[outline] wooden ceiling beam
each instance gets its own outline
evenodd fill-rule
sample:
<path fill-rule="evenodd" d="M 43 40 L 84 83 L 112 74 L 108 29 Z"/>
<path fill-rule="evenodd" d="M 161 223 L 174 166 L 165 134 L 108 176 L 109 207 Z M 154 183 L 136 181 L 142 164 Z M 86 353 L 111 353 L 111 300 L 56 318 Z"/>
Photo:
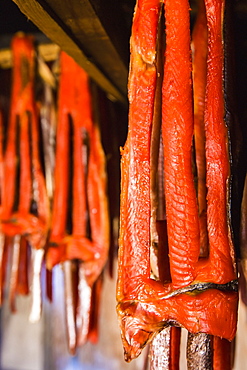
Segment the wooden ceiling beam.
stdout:
<path fill-rule="evenodd" d="M 128 41 L 124 36 L 126 33 L 121 21 L 119 10 L 116 5 L 116 0 L 103 1 L 103 0 L 38 0 L 13 0 L 17 5 L 22 13 L 36 25 L 48 38 L 71 56 L 89 75 L 102 89 L 106 91 L 111 100 L 118 100 L 127 105 L 128 54 Z"/>

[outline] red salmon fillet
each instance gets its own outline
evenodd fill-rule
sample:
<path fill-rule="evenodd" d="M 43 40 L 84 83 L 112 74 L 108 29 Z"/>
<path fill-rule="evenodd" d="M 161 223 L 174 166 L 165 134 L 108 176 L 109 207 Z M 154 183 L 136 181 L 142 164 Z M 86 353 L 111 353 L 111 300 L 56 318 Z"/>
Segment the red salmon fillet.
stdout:
<path fill-rule="evenodd" d="M 222 12 L 224 7 L 213 0 L 206 2 L 209 49 L 205 112 L 206 150 L 208 199 L 208 217 L 209 257 L 200 259 L 200 232 L 198 203 L 192 168 L 192 143 L 194 131 L 193 115 L 192 72 L 190 41 L 189 2 L 184 0 L 165 1 L 166 50 L 164 60 L 164 76 L 162 94 L 162 132 L 164 155 L 164 174 L 166 210 L 171 281 L 165 284 L 151 278 L 150 256 L 151 240 L 151 218 L 155 204 L 151 199 L 152 150 L 151 145 L 155 145 L 152 137 L 157 81 L 160 76 L 157 67 L 157 42 L 158 26 L 162 4 L 158 1 L 139 0 L 136 5 L 133 23 L 131 42 L 131 57 L 129 83 L 129 128 L 127 140 L 122 153 L 121 169 L 122 173 L 121 188 L 119 255 L 119 268 L 117 289 L 118 313 L 126 360 L 129 361 L 139 355 L 143 347 L 165 326 L 175 322 L 193 333 L 202 332 L 233 340 L 236 330 L 238 296 L 236 291 L 219 291 L 224 283 L 231 289 L 231 281 L 236 279 L 234 253 L 229 225 L 228 192 L 229 167 L 227 130 L 224 123 L 224 115 L 223 82 L 222 78 L 223 60 L 222 34 L 223 22 Z M 188 294 L 188 289 L 199 282 L 207 289 L 200 293 Z M 187 294 L 182 294 L 181 288 L 187 290 Z M 215 284 L 209 288 L 208 282 Z M 217 95 L 222 100 L 218 103 Z M 159 146 L 160 140 L 155 141 Z"/>

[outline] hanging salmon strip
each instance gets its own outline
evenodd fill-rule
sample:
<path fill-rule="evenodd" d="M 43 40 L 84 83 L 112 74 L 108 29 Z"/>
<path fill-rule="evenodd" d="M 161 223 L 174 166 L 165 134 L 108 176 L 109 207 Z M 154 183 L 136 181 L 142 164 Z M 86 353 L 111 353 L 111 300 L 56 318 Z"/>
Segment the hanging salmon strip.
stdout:
<path fill-rule="evenodd" d="M 34 257 L 33 266 L 37 266 L 33 274 L 33 292 L 34 306 L 36 306 L 35 316 L 37 320 L 40 315 L 41 306 L 40 279 L 40 272 L 49 225 L 50 217 L 49 203 L 46 191 L 44 172 L 42 167 L 41 150 L 37 112 L 34 97 L 34 51 L 33 38 L 19 32 L 12 40 L 13 63 L 12 82 L 12 88 L 10 110 L 10 116 L 7 130 L 6 147 L 6 151 L 4 154 L 4 175 L 2 191 L 2 207 L 1 214 L 2 230 L 5 235 L 14 237 L 13 248 L 12 278 L 11 281 L 15 281 L 18 275 L 16 270 L 20 255 L 20 236 L 24 236 L 32 247 Z M 9 294 L 13 297 L 15 294 L 13 291 Z M 18 286 L 14 282 L 11 287 Z"/>
<path fill-rule="evenodd" d="M 106 178 L 104 170 L 105 162 L 103 151 L 101 146 L 98 128 L 93 125 L 88 78 L 85 72 L 68 56 L 61 52 L 61 72 L 56 150 L 55 186 L 51 233 L 49 242 L 50 246 L 47 257 L 47 265 L 51 267 L 67 259 L 79 258 L 83 261 L 88 281 L 93 283 L 100 273 L 105 263 L 108 250 L 108 208 L 105 190 Z M 88 229 L 88 223 L 90 223 L 90 233 Z"/>
<path fill-rule="evenodd" d="M 56 143 L 55 185 L 50 238 L 46 260 L 48 269 L 59 263 L 64 263 L 65 281 L 67 322 L 69 346 L 71 353 L 75 352 L 76 346 L 84 343 L 90 336 L 91 325 L 90 318 L 91 305 L 96 299 L 95 294 L 99 295 L 99 289 L 93 289 L 94 284 L 97 284 L 108 257 L 109 241 L 109 227 L 108 204 L 106 193 L 105 157 L 101 144 L 99 129 L 94 123 L 92 115 L 92 106 L 88 76 L 76 62 L 64 52 L 61 52 L 61 73 L 60 78 Z M 71 280 L 74 275 L 74 259 L 78 260 L 78 284 L 73 284 Z"/>
<path fill-rule="evenodd" d="M 136 5 L 131 36 L 131 58 L 129 82 L 129 130 L 127 140 L 122 153 L 122 172 L 121 193 L 119 269 L 117 290 L 118 312 L 126 360 L 129 361 L 139 355 L 143 347 L 166 326 L 170 324 L 184 327 L 192 333 L 205 333 L 233 340 L 236 330 L 238 296 L 237 293 L 236 270 L 229 218 L 229 185 L 230 171 L 228 151 L 228 134 L 224 119 L 224 104 L 222 72 L 223 68 L 223 56 L 222 37 L 224 6 L 224 1 L 209 0 L 205 2 L 208 34 L 208 53 L 205 109 L 205 164 L 207 197 L 206 208 L 206 228 L 208 243 L 207 254 L 201 253 L 200 238 L 201 229 L 199 219 L 198 199 L 195 188 L 192 155 L 194 128 L 193 115 L 192 70 L 190 40 L 189 4 L 187 0 L 164 1 L 165 30 L 166 38 L 162 95 L 162 123 L 160 132 L 155 130 L 157 117 L 157 98 L 162 75 L 159 70 L 158 56 L 159 42 L 158 33 L 162 4 L 158 1 L 139 0 Z M 168 252 L 170 276 L 170 281 L 163 284 L 159 277 L 153 277 L 152 265 L 150 261 L 150 252 L 157 241 L 153 228 L 155 218 L 164 224 L 167 219 Z M 159 212 L 160 194 L 154 194 L 154 155 L 157 151 L 156 161 L 165 162 L 163 166 L 165 215 L 159 220 L 157 216 Z M 168 256 L 163 255 L 164 263 Z"/>
<path fill-rule="evenodd" d="M 26 235 L 29 242 L 35 248 L 40 248 L 44 246 L 47 234 L 49 222 L 49 205 L 46 193 L 45 181 L 41 163 L 39 131 L 33 86 L 34 82 L 34 50 L 32 38 L 18 33 L 13 39 L 12 46 L 14 64 L 13 71 L 13 84 L 11 100 L 10 117 L 7 135 L 7 145 L 4 160 L 4 179 L 3 190 L 2 213 L 1 217 L 3 225 L 3 232 L 8 235 L 13 235 L 17 234 Z"/>

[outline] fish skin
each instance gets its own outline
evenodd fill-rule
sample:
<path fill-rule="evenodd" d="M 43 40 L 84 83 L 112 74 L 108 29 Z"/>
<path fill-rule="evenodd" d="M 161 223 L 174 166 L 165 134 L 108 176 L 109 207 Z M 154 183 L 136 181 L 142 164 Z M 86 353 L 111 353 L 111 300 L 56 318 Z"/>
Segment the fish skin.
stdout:
<path fill-rule="evenodd" d="M 27 240 L 23 237 L 22 237 L 20 241 L 20 253 L 19 258 L 18 275 L 18 279 L 17 292 L 20 294 L 24 295 L 28 295 L 29 293 L 29 275 L 28 277 L 29 271 L 28 266 L 29 260 L 28 251 L 29 253 Z"/>
<path fill-rule="evenodd" d="M 10 280 L 9 289 L 9 300 L 11 312 L 16 312 L 16 302 L 15 300 L 17 291 L 18 281 L 18 270 L 19 264 L 20 250 L 20 246 L 21 236 L 16 234 L 13 238 L 12 243 L 12 251 Z"/>
<path fill-rule="evenodd" d="M 200 333 L 196 334 L 188 333 L 187 346 L 187 366 L 188 370 L 213 370 L 212 357 L 213 352 L 212 347 L 212 336 L 204 333 Z"/>
<path fill-rule="evenodd" d="M 169 327 L 164 329 L 154 337 L 150 345 L 149 353 L 150 361 L 150 370 L 160 369 L 165 370 L 169 370 L 170 368 L 170 356 L 171 334 L 171 328 Z"/>
<path fill-rule="evenodd" d="M 181 328 L 172 326 L 171 329 L 171 338 L 170 353 L 171 351 L 170 358 L 170 369 L 173 370 L 179 370 L 180 364 L 179 366 L 180 358 L 180 354 L 181 334 Z"/>
<path fill-rule="evenodd" d="M 150 361 L 150 370 L 154 370 L 158 369 L 165 370 L 179 370 L 180 345 L 181 329 L 182 328 L 171 326 L 164 329 L 155 336 L 150 345 L 149 353 Z"/>
<path fill-rule="evenodd" d="M 77 308 L 76 299 L 76 293 L 77 287 L 75 281 L 77 279 L 76 262 L 67 260 L 63 263 L 64 283 L 65 288 L 64 290 L 65 312 L 65 317 L 67 333 L 67 343 L 69 352 L 72 356 L 76 354 L 77 343 L 76 322 L 76 312 Z"/>
<path fill-rule="evenodd" d="M 234 362 L 234 358 L 235 340 L 231 341 L 231 342 L 223 338 L 217 337 L 213 337 L 213 369 L 216 370 L 232 370 Z"/>
<path fill-rule="evenodd" d="M 44 154 L 44 165 L 46 184 L 47 193 L 51 204 L 53 196 L 54 190 L 54 180 L 53 176 L 55 164 L 55 137 L 57 121 L 56 114 L 56 108 L 55 104 L 54 91 L 56 84 L 55 77 L 45 62 L 40 55 L 37 56 L 38 70 L 39 76 L 42 84 L 43 92 L 38 105 L 39 109 L 39 115 L 41 124 L 43 148 Z"/>
<path fill-rule="evenodd" d="M 86 281 L 84 269 L 82 264 L 80 264 L 78 274 L 78 299 L 76 319 L 77 339 L 77 346 L 81 346 L 87 342 L 90 329 L 90 319 L 92 308 L 92 290 Z"/>

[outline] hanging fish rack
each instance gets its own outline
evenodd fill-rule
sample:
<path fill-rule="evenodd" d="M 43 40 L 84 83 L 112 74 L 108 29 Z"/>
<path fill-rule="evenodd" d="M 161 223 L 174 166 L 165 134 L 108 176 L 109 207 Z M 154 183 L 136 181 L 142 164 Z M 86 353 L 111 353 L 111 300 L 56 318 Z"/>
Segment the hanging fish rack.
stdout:
<path fill-rule="evenodd" d="M 45 35 L 54 43 L 71 56 L 96 82 L 101 88 L 107 92 L 109 98 L 114 101 L 118 100 L 127 106 L 127 89 L 129 54 L 129 43 L 130 33 L 135 1 L 131 0 L 116 1 L 112 0 L 106 2 L 102 0 L 84 0 L 79 2 L 76 0 L 61 3 L 59 0 L 13 0 L 23 14 Z M 246 2 L 243 0 L 236 1 L 235 8 L 237 19 L 246 18 L 247 10 Z M 190 0 L 192 22 L 197 10 L 197 0 Z"/>
<path fill-rule="evenodd" d="M 36 35 L 37 47 L 35 48 L 35 52 L 33 55 L 35 59 L 36 69 L 38 69 L 39 74 L 41 74 L 40 71 L 40 66 L 41 64 L 43 69 L 45 64 L 45 63 L 39 61 L 40 57 L 46 61 L 47 62 L 52 62 L 58 60 L 59 63 L 60 61 L 58 57 L 60 57 L 60 50 L 59 46 L 50 43 L 44 42 L 43 37 L 42 35 Z M 11 40 L 12 49 L 5 49 L 0 52 L 1 56 L 0 55 L 1 63 L 1 74 L 3 75 L 7 74 L 9 78 L 10 74 L 13 74 L 11 70 L 13 66 L 13 70 L 15 70 L 15 66 L 16 64 L 13 65 L 12 60 L 13 56 L 15 56 L 15 53 L 13 47 L 13 40 L 18 39 L 19 41 L 24 40 L 28 41 L 29 39 L 29 42 L 34 39 L 34 37 L 30 37 L 21 32 L 18 33 L 14 35 L 16 36 L 8 39 L 9 45 Z M 115 158 L 117 159 L 119 155 L 119 149 L 118 151 L 119 146 L 117 144 L 116 149 L 117 153 L 114 155 L 110 153 L 108 151 L 107 146 L 108 145 L 107 142 L 109 143 L 109 139 L 114 136 L 113 133 L 114 129 L 110 129 L 112 136 L 106 140 L 105 141 L 105 146 L 104 148 L 107 155 L 107 151 L 109 155 L 107 166 L 113 161 L 111 160 Z M 7 109 L 8 111 L 8 105 L 7 101 L 8 99 L 8 95 L 5 100 L 5 94 L 2 90 L 1 93 L 1 97 L 2 99 L 4 94 L 4 110 L 5 108 L 6 112 L 5 116 L 9 115 L 8 114 Z M 27 69 L 25 70 L 25 65 L 28 65 L 28 62 L 26 58 L 27 63 L 25 64 L 22 60 L 22 65 L 23 69 L 26 73 L 22 74 L 22 71 L 20 74 L 22 77 L 22 81 L 24 81 L 25 77 L 25 76 L 29 76 L 29 74 Z M 113 184 L 113 188 L 119 181 L 116 179 L 118 178 L 117 174 L 113 170 L 114 174 L 115 182 L 109 181 L 109 183 Z M 67 90 L 66 89 L 68 86 L 68 80 L 67 83 L 65 87 L 64 93 L 63 95 L 66 101 L 66 94 Z M 69 83 L 73 85 L 73 82 L 76 80 L 73 78 L 69 78 Z M 107 101 L 106 105 L 108 106 L 108 102 L 111 106 L 115 105 L 108 99 L 106 99 Z M 66 57 L 69 58 L 71 63 L 75 65 L 76 64 L 73 60 L 73 59 L 68 56 Z M 78 72 L 77 77 L 82 70 L 77 64 L 77 66 Z M 17 139 L 16 143 L 18 147 L 22 141 Z M 110 122 L 109 117 L 108 115 L 107 117 L 107 127 L 108 126 Z M 96 136 L 93 142 L 93 144 L 97 143 L 97 139 Z M 97 153 L 101 153 L 100 148 L 99 146 L 97 149 Z M 96 89 L 96 85 L 92 83 L 91 87 Z M 111 193 L 114 195 L 116 189 L 112 189 Z M 45 332 L 47 333 L 50 329 L 46 327 Z M 9 80 L 6 85 L 8 85 L 6 87 L 10 86 Z M 15 164 L 15 160 L 12 160 L 11 163 Z M 61 62 L 59 66 L 60 72 L 61 70 Z M 90 145 L 91 151 L 92 154 L 92 145 Z M 98 174 L 98 170 L 93 173 Z M 17 243 L 13 246 L 16 246 L 15 250 L 16 248 L 17 250 Z M 11 80 L 15 81 L 14 76 Z M 64 169 L 63 167 L 63 171 L 66 177 L 66 172 L 65 174 Z M 106 222 L 108 218 L 109 217 L 105 217 Z M 84 122 L 84 119 L 82 119 L 81 122 Z M 87 136 L 87 143 L 88 141 L 89 140 Z M 19 149 L 17 156 L 20 152 Z M 52 66 L 55 63 L 51 63 Z M 61 78 L 60 80 L 60 86 L 61 84 Z M 116 201 L 116 204 L 118 204 L 118 201 Z M 18 163 L 19 158 L 19 156 L 17 161 Z M 15 83 L 12 84 L 15 86 Z M 112 150 L 112 147 L 109 149 Z M 119 195 L 116 197 L 119 198 Z M 83 111 L 85 112 L 85 108 Z M 86 143 L 84 147 L 87 145 Z M 80 145 L 76 147 L 80 147 Z M 13 305 L 13 309 L 15 308 Z M 49 362 L 49 366 L 51 366 L 50 364 Z M 61 74 L 59 75 L 62 75 L 62 71 Z M 17 188 L 15 189 L 18 189 L 18 185 Z M 106 229 L 107 231 L 107 228 L 103 228 Z M 4 328 L 3 331 L 5 332 Z M 3 85 L 5 85 L 4 82 Z M 12 109 L 9 110 L 12 111 Z M 8 126 L 8 124 L 5 125 Z M 8 139 L 5 140 L 8 141 Z M 47 69 L 47 64 L 46 67 Z M 53 67 L 52 70 L 54 69 Z M 10 136 L 9 134 L 8 137 Z M 12 260 L 12 255 L 11 258 Z"/>
<path fill-rule="evenodd" d="M 129 44 L 130 30 L 135 0 L 129 0 L 121 1 L 111 0 L 107 1 L 101 0 L 72 0 L 63 2 L 56 0 L 13 0 L 20 10 L 30 20 L 48 37 L 49 41 L 45 43 L 39 42 L 38 47 L 38 51 L 45 61 L 52 61 L 56 59 L 61 49 L 67 52 L 89 75 L 106 93 L 110 100 L 120 102 L 127 108 L 127 89 L 129 54 Z M 11 68 L 12 64 L 12 58 L 10 49 L 4 46 L 0 51 L 0 68 Z M 236 2 L 236 14 L 238 19 L 247 19 L 247 6 L 244 0 Z M 243 55 L 247 48 L 247 44 L 238 40 L 237 47 L 245 45 L 240 54 Z M 196 11 L 196 1 L 191 1 L 192 10 L 191 14 L 192 20 Z M 246 72 L 243 71 L 243 77 L 240 85 L 243 86 L 246 79 Z M 247 117 L 245 108 L 242 121 Z M 243 39 L 247 40 L 247 32 Z M 242 94 L 241 101 L 244 95 L 246 100 L 246 94 Z"/>
<path fill-rule="evenodd" d="M 62 7 L 60 1 L 33 1 L 15 1 L 22 12 L 45 34 L 71 56 L 72 56 L 79 65 L 108 93 L 112 100 L 119 100 L 126 104 L 128 64 L 128 39 L 129 33 L 126 27 L 117 2 L 113 1 L 104 2 L 92 1 L 88 0 L 81 2 L 74 0 L 64 3 Z"/>

